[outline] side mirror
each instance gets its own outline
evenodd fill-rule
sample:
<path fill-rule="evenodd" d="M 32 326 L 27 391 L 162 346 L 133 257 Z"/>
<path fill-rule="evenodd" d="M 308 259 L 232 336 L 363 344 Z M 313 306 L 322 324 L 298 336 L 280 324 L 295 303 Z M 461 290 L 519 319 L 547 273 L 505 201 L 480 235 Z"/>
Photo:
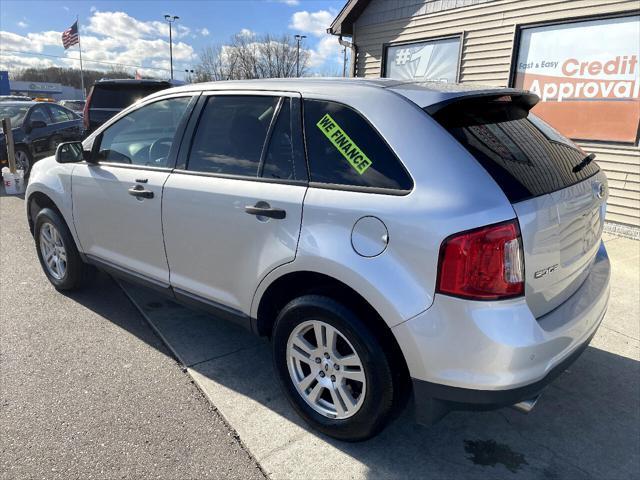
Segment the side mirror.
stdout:
<path fill-rule="evenodd" d="M 76 163 L 81 162 L 90 158 L 90 152 L 83 149 L 82 142 L 77 141 L 75 142 L 68 142 L 62 143 L 56 148 L 55 158 L 58 163 Z"/>
<path fill-rule="evenodd" d="M 47 127 L 47 126 L 46 122 L 39 120 L 34 120 L 29 122 L 26 129 L 28 133 L 34 129 L 43 128 Z"/>

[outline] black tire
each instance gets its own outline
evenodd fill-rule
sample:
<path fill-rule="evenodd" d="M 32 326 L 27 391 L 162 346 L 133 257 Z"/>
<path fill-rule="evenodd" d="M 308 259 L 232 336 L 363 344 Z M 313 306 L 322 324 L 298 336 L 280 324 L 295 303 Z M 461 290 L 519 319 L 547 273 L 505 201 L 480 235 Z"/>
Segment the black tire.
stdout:
<path fill-rule="evenodd" d="M 352 310 L 331 298 L 319 295 L 306 295 L 293 300 L 282 309 L 275 322 L 272 340 L 274 366 L 278 374 L 282 387 L 292 406 L 303 419 L 314 428 L 329 436 L 340 440 L 353 442 L 365 440 L 379 433 L 392 417 L 397 390 L 400 386 L 394 384 L 392 364 L 377 338 Z M 362 405 L 352 417 L 342 419 L 330 418 L 316 411 L 302 398 L 289 374 L 287 355 L 287 346 L 290 335 L 298 325 L 309 320 L 319 320 L 337 329 L 353 346 L 362 363 L 367 384 L 365 396 Z"/>
<path fill-rule="evenodd" d="M 16 157 L 19 152 L 25 155 L 27 164 L 26 168 L 23 166 L 17 165 L 18 168 L 23 168 L 24 172 L 25 179 L 29 174 L 33 165 L 33 158 L 27 148 L 20 146 L 16 146 L 15 151 Z"/>
<path fill-rule="evenodd" d="M 45 274 L 50 282 L 57 290 L 66 291 L 78 289 L 86 284 L 93 272 L 92 268 L 83 262 L 81 258 L 72 236 L 63 218 L 55 211 L 49 208 L 42 208 L 36 217 L 34 227 L 34 234 L 35 244 L 39 261 Z M 66 253 L 66 268 L 64 274 L 61 278 L 57 278 L 51 273 L 46 265 L 41 246 L 41 230 L 46 223 L 53 225 L 59 234 Z"/>

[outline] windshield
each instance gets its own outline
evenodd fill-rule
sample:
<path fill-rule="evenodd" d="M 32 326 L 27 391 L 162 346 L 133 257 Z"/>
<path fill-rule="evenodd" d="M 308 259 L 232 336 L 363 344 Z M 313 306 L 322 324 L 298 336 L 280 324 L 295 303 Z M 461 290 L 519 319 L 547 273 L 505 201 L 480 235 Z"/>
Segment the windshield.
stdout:
<path fill-rule="evenodd" d="M 10 118 L 12 126 L 20 126 L 26 114 L 30 107 L 30 105 L 4 105 L 0 104 L 0 118 Z"/>

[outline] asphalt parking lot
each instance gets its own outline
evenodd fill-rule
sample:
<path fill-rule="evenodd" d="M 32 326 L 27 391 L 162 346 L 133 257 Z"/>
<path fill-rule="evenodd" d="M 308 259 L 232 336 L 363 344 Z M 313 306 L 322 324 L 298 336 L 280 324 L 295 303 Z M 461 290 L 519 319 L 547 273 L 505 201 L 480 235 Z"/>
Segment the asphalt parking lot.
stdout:
<path fill-rule="evenodd" d="M 628 479 L 640 472 L 640 322 L 640 242 L 605 234 L 605 239 L 613 263 L 612 294 L 609 310 L 600 330 L 581 358 L 545 392 L 535 410 L 527 416 L 510 409 L 480 413 L 454 412 L 429 429 L 414 424 L 408 411 L 374 440 L 356 444 L 337 442 L 306 428 L 284 400 L 272 370 L 268 342 L 204 314 L 180 306 L 144 289 L 122 284 L 133 305 L 105 275 L 80 294 L 66 296 L 56 293 L 41 273 L 23 215 L 22 199 L 3 197 L 0 211 L 1 287 L 0 397 L 1 475 L 6 478 L 30 476 L 47 477 L 90 476 L 94 478 L 133 477 L 186 478 L 219 477 L 258 478 L 265 473 L 272 478 L 411 478 Z"/>
<path fill-rule="evenodd" d="M 259 479 L 265 477 L 256 463 L 217 411 L 183 372 L 169 351 L 110 278 L 103 274 L 85 291 L 67 295 L 57 293 L 42 274 L 25 219 L 22 198 L 1 196 L 0 201 L 0 407 L 0 479 L 44 478 L 49 479 L 90 478 L 101 479 L 130 478 L 160 478 L 164 479 L 213 478 Z"/>

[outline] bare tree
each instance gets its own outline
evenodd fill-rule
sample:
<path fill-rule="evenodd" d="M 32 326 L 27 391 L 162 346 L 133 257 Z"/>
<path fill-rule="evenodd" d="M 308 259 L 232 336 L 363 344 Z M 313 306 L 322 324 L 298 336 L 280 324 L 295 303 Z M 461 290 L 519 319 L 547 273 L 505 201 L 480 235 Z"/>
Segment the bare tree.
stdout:
<path fill-rule="evenodd" d="M 235 57 L 230 58 L 222 45 L 212 45 L 204 48 L 200 53 L 200 63 L 194 67 L 194 81 L 196 82 L 228 80 L 232 78 L 235 67 Z"/>
<path fill-rule="evenodd" d="M 195 68 L 195 81 L 210 81 L 239 79 L 278 78 L 294 77 L 296 73 L 297 52 L 295 39 L 289 35 L 274 36 L 269 34 L 258 36 L 239 33 L 232 36 L 228 44 L 208 46 L 200 52 L 200 62 Z M 300 53 L 300 71 L 303 76 L 308 72 L 309 52 L 301 48 Z"/>

